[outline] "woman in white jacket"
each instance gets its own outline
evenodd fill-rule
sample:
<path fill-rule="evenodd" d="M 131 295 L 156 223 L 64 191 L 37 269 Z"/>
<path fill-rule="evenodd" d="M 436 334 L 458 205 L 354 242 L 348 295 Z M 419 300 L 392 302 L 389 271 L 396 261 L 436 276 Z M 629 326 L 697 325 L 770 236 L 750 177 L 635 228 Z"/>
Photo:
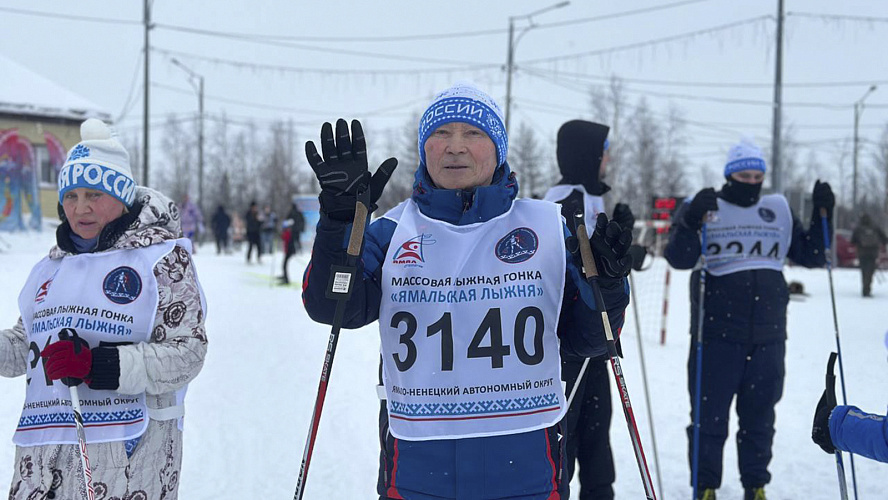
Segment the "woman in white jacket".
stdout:
<path fill-rule="evenodd" d="M 182 421 L 185 388 L 202 368 L 207 346 L 204 325 L 206 305 L 190 255 L 190 242 L 182 238 L 177 207 L 166 197 L 153 190 L 136 187 L 126 152 L 102 121 L 91 119 L 81 125 L 82 141 L 69 151 L 67 160 L 59 174 L 59 197 L 64 214 L 57 232 L 57 245 L 33 269 L 19 296 L 20 319 L 13 328 L 0 331 L 0 376 L 15 377 L 26 374 L 26 401 L 13 439 L 17 446 L 9 499 L 83 499 L 84 483 L 68 386 L 61 382 L 78 383 L 91 471 L 97 500 L 147 500 L 176 498 L 182 457 Z"/>

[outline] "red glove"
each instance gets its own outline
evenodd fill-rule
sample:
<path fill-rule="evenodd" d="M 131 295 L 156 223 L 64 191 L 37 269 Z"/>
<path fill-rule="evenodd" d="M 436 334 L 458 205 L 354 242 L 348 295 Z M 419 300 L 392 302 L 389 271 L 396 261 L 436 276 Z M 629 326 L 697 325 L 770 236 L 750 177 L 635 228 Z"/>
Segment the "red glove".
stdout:
<path fill-rule="evenodd" d="M 51 344 L 44 349 L 40 356 L 45 359 L 45 369 L 48 377 L 52 380 L 67 378 L 85 379 L 89 376 L 92 366 L 93 357 L 88 345 L 84 340 L 76 336 L 71 340 L 61 340 Z M 75 385 L 80 382 L 74 382 Z"/>

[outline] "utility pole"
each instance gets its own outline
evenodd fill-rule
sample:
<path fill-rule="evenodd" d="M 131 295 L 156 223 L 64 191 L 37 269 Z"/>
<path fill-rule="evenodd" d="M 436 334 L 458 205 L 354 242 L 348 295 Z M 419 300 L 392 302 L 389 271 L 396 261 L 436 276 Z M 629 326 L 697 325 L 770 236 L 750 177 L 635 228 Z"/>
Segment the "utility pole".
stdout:
<path fill-rule="evenodd" d="M 149 153 L 150 149 L 149 140 L 149 103 L 150 83 L 149 70 L 150 54 L 149 33 L 151 28 L 149 0 L 143 0 L 144 9 L 143 13 L 144 27 L 144 59 L 143 106 L 143 176 L 142 185 L 146 187 L 149 186 Z"/>
<path fill-rule="evenodd" d="M 778 0 L 777 24 L 776 39 L 775 75 L 773 109 L 772 152 L 771 164 L 772 170 L 772 186 L 775 193 L 783 193 L 783 175 L 781 161 L 781 144 L 782 110 L 782 58 L 784 10 L 784 0 Z"/>
<path fill-rule="evenodd" d="M 852 192 L 852 203 L 855 214 L 858 208 L 858 157 L 859 135 L 858 131 L 859 127 L 859 120 L 864 108 L 864 101 L 869 95 L 877 89 L 877 85 L 871 85 L 864 95 L 860 99 L 854 103 L 854 117 L 853 140 L 853 169 Z"/>
<path fill-rule="evenodd" d="M 567 0 L 524 15 L 509 17 L 509 38 L 506 71 L 507 71 L 507 83 L 505 105 L 505 126 L 507 131 L 509 131 L 510 118 L 512 77 L 514 70 L 514 51 L 520 38 L 528 31 L 534 27 L 532 16 L 567 6 L 570 2 Z M 519 34 L 517 40 L 514 36 L 514 23 L 516 19 L 530 19 L 530 25 L 523 29 Z"/>
<path fill-rule="evenodd" d="M 507 80 L 505 105 L 505 122 L 506 132 L 510 131 L 510 119 L 511 97 L 512 78 L 513 70 L 514 38 L 514 19 L 516 18 L 509 16 L 509 39 L 507 59 Z"/>
<path fill-rule="evenodd" d="M 198 158 L 198 206 L 202 214 L 204 213 L 204 195 L 203 186 L 204 156 L 203 151 L 204 147 L 204 77 L 189 68 L 183 64 L 176 58 L 172 58 L 171 62 L 178 67 L 185 71 L 189 76 L 189 82 L 193 87 L 195 78 L 198 82 L 195 89 L 198 95 L 199 103 L 198 109 L 199 119 Z"/>

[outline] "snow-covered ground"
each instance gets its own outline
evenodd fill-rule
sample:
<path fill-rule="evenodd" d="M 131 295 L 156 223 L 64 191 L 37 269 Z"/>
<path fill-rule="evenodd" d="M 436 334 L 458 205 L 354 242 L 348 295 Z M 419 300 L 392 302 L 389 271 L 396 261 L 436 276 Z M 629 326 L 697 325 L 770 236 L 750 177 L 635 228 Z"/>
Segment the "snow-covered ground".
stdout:
<path fill-rule="evenodd" d="M 209 305 L 207 324 L 210 348 L 204 369 L 188 393 L 184 460 L 180 491 L 182 499 L 291 499 L 318 384 L 329 328 L 312 322 L 302 308 L 298 287 L 271 286 L 270 274 L 279 275 L 281 256 L 246 266 L 243 254 L 217 256 L 209 244 L 194 256 Z M 827 356 L 835 347 L 827 271 L 787 268 L 786 278 L 803 282 L 809 297 L 790 303 L 786 385 L 783 398 L 777 408 L 777 433 L 768 494 L 772 500 L 838 498 L 835 461 L 810 441 L 813 410 L 822 391 Z M 373 325 L 357 331 L 342 331 L 308 483 L 305 498 L 374 499 L 378 450 L 376 380 L 379 341 Z M 657 491 L 660 499 L 690 498 L 685 429 L 690 419 L 685 372 L 689 344 L 688 321 L 687 272 L 672 272 L 666 345 L 658 343 L 665 263 L 659 259 L 652 268 L 634 276 L 652 402 L 663 491 Z M 888 284 L 876 282 L 873 300 L 859 297 L 859 272 L 839 268 L 834 275 L 849 401 L 869 411 L 884 412 L 888 398 L 888 368 L 884 339 L 888 323 Z M 31 267 L 44 256 L 53 241 L 53 230 L 37 234 L 0 235 L 0 327 L 11 327 L 18 317 L 17 296 Z M 638 352 L 639 336 L 630 310 L 623 334 L 623 365 L 652 474 L 657 475 Z M 641 484 L 619 403 L 615 400 L 611 434 L 617 467 L 616 498 L 643 498 Z M 856 462 L 860 499 L 888 498 L 888 468 L 858 456 Z M 11 438 L 23 402 L 24 380 L 0 379 L 0 393 L 6 403 L 0 407 L 0 431 Z M 732 418 L 732 434 L 725 448 L 725 476 L 719 499 L 742 499 L 734 437 L 736 418 Z M 14 447 L 9 440 L 0 447 L 0 490 L 11 478 Z M 290 262 L 290 278 L 299 278 L 308 257 L 298 255 Z"/>

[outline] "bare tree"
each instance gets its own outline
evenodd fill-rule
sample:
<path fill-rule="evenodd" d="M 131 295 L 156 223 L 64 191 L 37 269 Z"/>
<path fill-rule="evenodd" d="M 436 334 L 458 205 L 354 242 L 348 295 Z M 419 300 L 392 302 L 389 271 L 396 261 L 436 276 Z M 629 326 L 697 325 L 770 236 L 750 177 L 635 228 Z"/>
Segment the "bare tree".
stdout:
<path fill-rule="evenodd" d="M 378 202 L 379 210 L 375 213 L 379 215 L 410 197 L 412 193 L 415 173 L 420 161 L 417 143 L 417 128 L 420 118 L 419 112 L 414 112 L 400 129 L 391 130 L 387 139 L 387 151 L 394 152 L 394 156 L 398 159 L 398 165 L 392 177 L 386 186 Z M 374 153 L 372 157 L 371 170 L 381 163 L 387 156 Z"/>
<path fill-rule="evenodd" d="M 522 122 L 516 134 L 510 141 L 510 166 L 512 171 L 516 173 L 519 184 L 520 196 L 525 197 L 541 197 L 546 189 L 552 184 L 552 175 L 550 169 L 551 163 L 545 161 L 546 156 L 535 132 L 526 123 Z"/>
<path fill-rule="evenodd" d="M 296 168 L 294 158 L 292 124 L 286 124 L 282 122 L 274 122 L 271 127 L 268 145 L 264 150 L 268 152 L 261 160 L 261 166 L 259 179 L 261 198 L 261 204 L 270 206 L 277 214 L 286 214 L 289 209 L 292 195 L 296 192 L 295 179 Z"/>
<path fill-rule="evenodd" d="M 181 202 L 186 194 L 190 194 L 191 187 L 195 184 L 196 159 L 193 157 L 196 150 L 196 134 L 188 133 L 180 120 L 171 115 L 167 118 L 161 143 L 165 162 L 160 165 L 158 186 L 177 203 Z"/>
<path fill-rule="evenodd" d="M 883 128 L 879 141 L 875 144 L 876 150 L 872 156 L 875 169 L 879 178 L 878 185 L 880 187 L 879 192 L 882 208 L 881 213 L 882 219 L 888 212 L 888 123 Z"/>

